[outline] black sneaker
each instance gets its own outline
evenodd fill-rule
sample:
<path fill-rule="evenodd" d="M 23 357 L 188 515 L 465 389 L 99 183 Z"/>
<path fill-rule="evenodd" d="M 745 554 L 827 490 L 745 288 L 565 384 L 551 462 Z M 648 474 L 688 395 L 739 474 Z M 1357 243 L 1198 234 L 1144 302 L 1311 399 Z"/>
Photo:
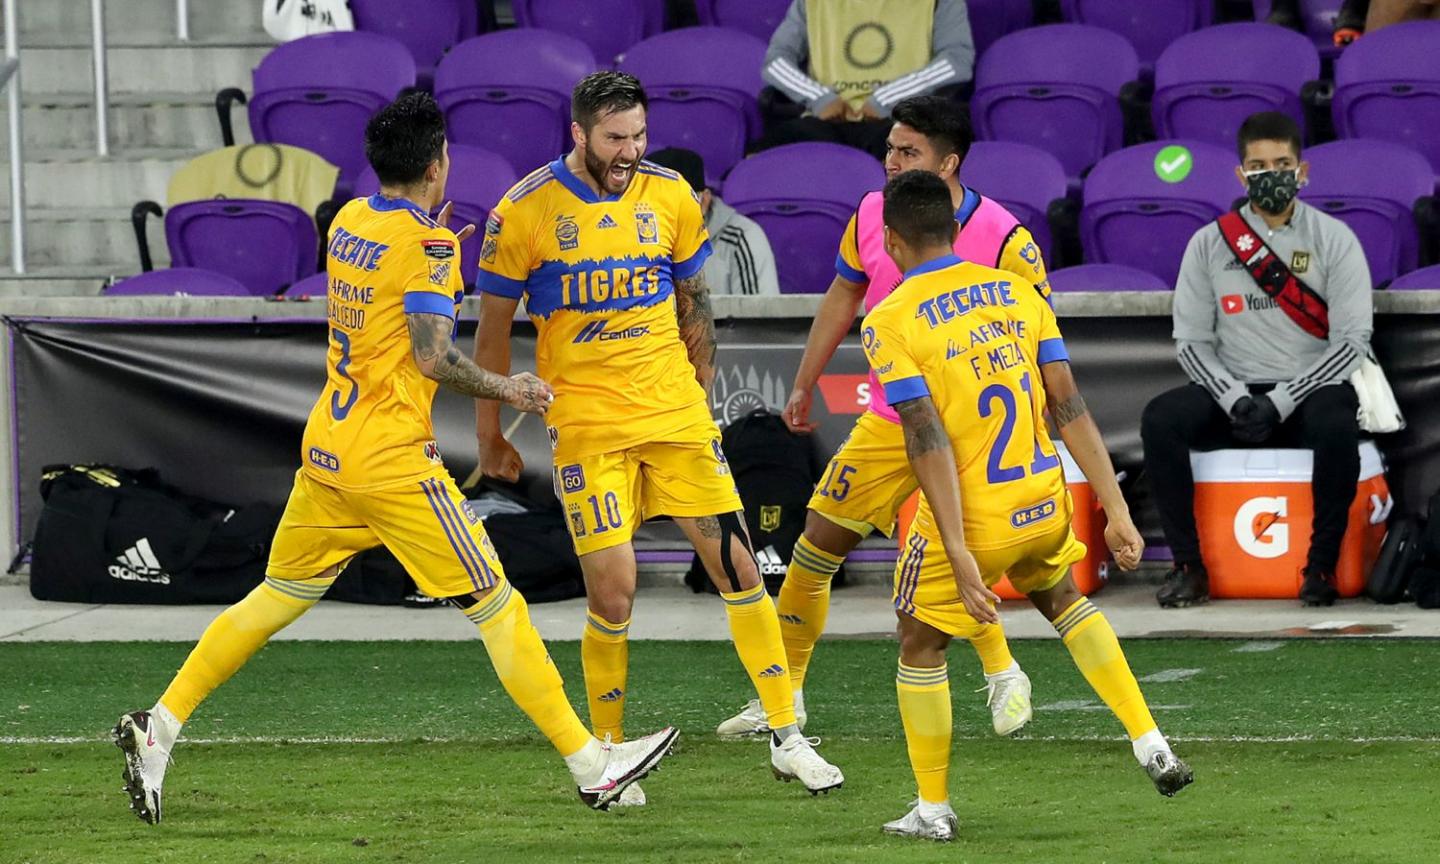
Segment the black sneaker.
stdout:
<path fill-rule="evenodd" d="M 1207 603 L 1209 599 L 1208 582 L 1208 575 L 1202 564 L 1196 564 L 1177 565 L 1167 576 L 1165 583 L 1157 592 L 1156 597 L 1161 608 L 1183 608 Z"/>
<path fill-rule="evenodd" d="M 1298 595 L 1304 607 L 1331 607 L 1338 598 L 1338 591 L 1334 585 L 1334 579 L 1333 575 L 1320 570 L 1307 567 L 1304 571 L 1303 582 Z"/>
<path fill-rule="evenodd" d="M 1193 782 L 1194 776 L 1191 768 L 1171 752 L 1160 752 L 1153 755 L 1144 767 L 1159 793 L 1166 797 L 1173 797 L 1182 789 Z"/>

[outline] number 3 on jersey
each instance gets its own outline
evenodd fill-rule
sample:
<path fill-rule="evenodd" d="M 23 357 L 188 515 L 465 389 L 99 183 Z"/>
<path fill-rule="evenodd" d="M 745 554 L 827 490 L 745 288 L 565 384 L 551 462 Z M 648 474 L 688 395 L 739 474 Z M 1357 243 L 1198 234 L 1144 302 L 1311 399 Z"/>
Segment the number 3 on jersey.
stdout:
<path fill-rule="evenodd" d="M 337 421 L 343 421 L 356 402 L 359 396 L 359 385 L 348 372 L 348 368 L 351 361 L 351 343 L 348 334 L 337 328 L 332 328 L 331 334 L 341 349 L 341 357 L 335 368 L 336 374 L 350 383 L 350 393 L 342 405 L 340 391 L 332 392 L 331 405 L 331 415 Z"/>
<path fill-rule="evenodd" d="M 983 418 L 989 418 L 994 412 L 994 403 L 998 401 L 1004 412 L 1001 427 L 987 459 L 987 481 L 992 484 L 999 484 L 1022 479 L 1028 474 L 1024 466 L 1002 466 L 1001 462 L 1015 430 L 1019 414 L 1016 396 L 1009 386 L 1001 383 L 994 383 L 983 389 L 979 396 L 978 413 Z M 1024 430 L 1034 441 L 1033 461 L 1028 467 L 1028 473 L 1033 476 L 1055 468 L 1061 463 L 1058 456 L 1044 454 L 1034 433 L 1033 420 L 1033 398 L 1030 376 L 1027 371 L 1021 377 L 1021 387 L 1030 403 L 1023 417 L 1030 428 Z"/>

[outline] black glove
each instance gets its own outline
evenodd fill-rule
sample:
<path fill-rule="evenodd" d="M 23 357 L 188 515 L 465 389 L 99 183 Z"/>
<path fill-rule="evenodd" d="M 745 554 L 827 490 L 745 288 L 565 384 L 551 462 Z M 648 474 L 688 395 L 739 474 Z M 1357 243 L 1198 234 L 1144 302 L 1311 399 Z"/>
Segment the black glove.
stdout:
<path fill-rule="evenodd" d="M 1253 444 L 1263 443 L 1273 435 L 1281 421 L 1279 413 L 1272 400 L 1265 393 L 1251 396 L 1244 396 L 1236 402 L 1231 412 L 1232 432 L 1235 438 L 1244 443 Z"/>

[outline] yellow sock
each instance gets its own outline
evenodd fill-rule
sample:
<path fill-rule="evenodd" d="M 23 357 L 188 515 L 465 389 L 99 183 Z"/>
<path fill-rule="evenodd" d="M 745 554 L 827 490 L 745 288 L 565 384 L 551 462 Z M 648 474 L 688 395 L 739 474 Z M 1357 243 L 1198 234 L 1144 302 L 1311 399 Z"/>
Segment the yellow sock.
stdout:
<path fill-rule="evenodd" d="M 998 624 L 986 624 L 979 627 L 975 635 L 969 637 L 969 641 L 976 651 L 986 675 L 994 675 L 1009 669 L 1014 663 L 1002 626 Z"/>
<path fill-rule="evenodd" d="M 577 753 L 594 739 L 572 708 L 564 692 L 562 679 L 529 616 L 526 602 L 507 580 L 502 579 L 485 599 L 463 610 L 466 616 L 476 624 L 498 677 L 511 698 L 551 742 L 562 756 L 569 757 Z"/>
<path fill-rule="evenodd" d="M 897 696 L 911 764 L 916 779 L 919 797 L 924 801 L 937 804 L 948 800 L 948 771 L 952 733 L 952 712 L 950 691 L 946 665 L 935 668 L 919 668 L 907 666 L 902 661 L 899 665 L 896 681 Z"/>
<path fill-rule="evenodd" d="M 586 624 L 581 639 L 581 659 L 589 705 L 591 725 L 597 737 L 603 738 L 608 734 L 613 742 L 619 743 L 624 740 L 622 728 L 628 666 L 628 634 L 629 620 L 619 624 L 612 623 L 592 611 L 588 611 Z"/>
<path fill-rule="evenodd" d="M 1104 616 L 1088 599 L 1081 597 L 1052 622 L 1077 666 L 1094 690 L 1124 725 L 1132 741 L 1157 728 L 1113 630 Z"/>
<path fill-rule="evenodd" d="M 761 583 L 750 589 L 734 593 L 722 592 L 733 640 L 742 663 L 753 682 L 771 728 L 777 730 L 796 723 L 793 692 L 786 664 L 785 652 L 774 604 Z"/>
<path fill-rule="evenodd" d="M 297 619 L 317 602 L 334 581 L 334 577 L 288 580 L 267 578 L 239 602 L 226 609 L 209 625 L 159 701 L 182 723 L 188 720 L 193 711 L 206 697 L 227 680 L 276 633 Z"/>
<path fill-rule="evenodd" d="M 793 689 L 801 690 L 814 648 L 824 629 L 828 614 L 832 578 L 843 561 L 843 556 L 834 556 L 813 545 L 802 535 L 796 543 L 778 599 L 777 611 Z"/>

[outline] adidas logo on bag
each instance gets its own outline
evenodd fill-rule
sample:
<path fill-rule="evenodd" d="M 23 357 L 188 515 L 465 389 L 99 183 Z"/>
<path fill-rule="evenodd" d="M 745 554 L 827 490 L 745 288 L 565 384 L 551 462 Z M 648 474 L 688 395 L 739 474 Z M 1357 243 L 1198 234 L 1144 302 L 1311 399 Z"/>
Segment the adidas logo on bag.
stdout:
<path fill-rule="evenodd" d="M 108 573 L 117 580 L 148 582 L 163 585 L 170 585 L 170 576 L 164 569 L 155 555 L 148 538 L 142 538 L 116 558 L 117 563 L 109 566 Z"/>

